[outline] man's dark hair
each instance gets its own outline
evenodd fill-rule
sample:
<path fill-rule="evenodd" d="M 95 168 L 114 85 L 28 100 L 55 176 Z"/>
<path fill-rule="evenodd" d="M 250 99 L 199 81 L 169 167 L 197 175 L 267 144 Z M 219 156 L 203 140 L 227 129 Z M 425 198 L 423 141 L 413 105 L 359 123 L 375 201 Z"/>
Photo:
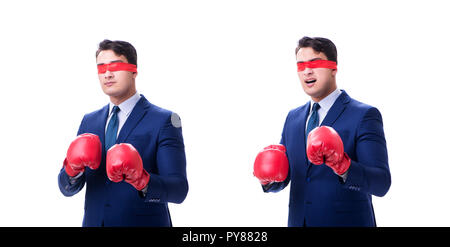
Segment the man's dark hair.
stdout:
<path fill-rule="evenodd" d="M 99 48 L 96 52 L 96 58 L 100 52 L 104 50 L 112 50 L 115 54 L 119 56 L 122 55 L 126 57 L 128 61 L 128 63 L 133 64 L 137 66 L 137 54 L 135 48 L 129 43 L 125 41 L 113 41 L 105 39 L 99 44 Z"/>
<path fill-rule="evenodd" d="M 333 61 L 337 63 L 337 50 L 335 44 L 330 40 L 325 38 L 317 37 L 313 37 L 313 38 L 305 36 L 298 41 L 298 44 L 294 54 L 297 54 L 301 47 L 302 48 L 307 47 L 311 47 L 314 51 L 318 52 L 322 52 L 327 56 L 328 60 Z"/>

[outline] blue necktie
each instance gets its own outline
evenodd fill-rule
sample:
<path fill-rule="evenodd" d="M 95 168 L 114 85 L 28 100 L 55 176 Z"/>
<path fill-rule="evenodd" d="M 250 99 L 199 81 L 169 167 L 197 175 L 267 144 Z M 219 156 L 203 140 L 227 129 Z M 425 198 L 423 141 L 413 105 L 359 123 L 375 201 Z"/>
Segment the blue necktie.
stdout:
<path fill-rule="evenodd" d="M 121 109 L 117 106 L 114 106 L 112 110 L 112 115 L 107 127 L 105 139 L 105 150 L 108 151 L 110 147 L 114 145 L 116 141 L 118 128 L 118 119 L 117 114 L 120 110 Z"/>
<path fill-rule="evenodd" d="M 307 137 L 310 131 L 311 131 L 319 125 L 319 121 L 318 110 L 320 107 L 321 106 L 317 103 L 314 103 L 312 109 L 312 113 L 308 122 L 306 131 L 305 136 L 305 140 L 307 140 Z"/>

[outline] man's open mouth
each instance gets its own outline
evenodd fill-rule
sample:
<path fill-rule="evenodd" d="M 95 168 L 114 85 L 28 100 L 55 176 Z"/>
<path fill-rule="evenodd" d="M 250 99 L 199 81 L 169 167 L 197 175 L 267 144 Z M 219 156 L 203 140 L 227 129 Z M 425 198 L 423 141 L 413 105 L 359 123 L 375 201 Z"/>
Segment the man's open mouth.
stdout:
<path fill-rule="evenodd" d="M 304 82 L 308 84 L 316 82 L 316 79 L 309 79 L 311 80 L 307 80 Z"/>

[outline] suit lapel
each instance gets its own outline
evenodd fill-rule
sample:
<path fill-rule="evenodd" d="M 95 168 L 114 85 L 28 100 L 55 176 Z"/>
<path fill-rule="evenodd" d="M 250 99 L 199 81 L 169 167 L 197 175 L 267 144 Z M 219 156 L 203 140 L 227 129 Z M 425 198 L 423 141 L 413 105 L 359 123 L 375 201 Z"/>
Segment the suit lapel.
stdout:
<path fill-rule="evenodd" d="M 301 141 L 301 150 L 306 150 L 306 138 L 305 134 L 306 126 L 306 121 L 308 117 L 310 109 L 310 102 L 308 102 L 305 106 L 299 113 L 300 115 L 298 119 L 299 122 L 297 123 L 299 127 L 299 131 L 300 131 L 299 135 L 302 137 L 300 141 Z"/>
<path fill-rule="evenodd" d="M 138 101 L 121 129 L 118 137 L 116 143 L 120 143 L 124 142 L 132 131 L 134 129 L 144 116 L 146 114 L 147 110 L 150 106 L 150 104 L 147 100 L 143 95 L 141 95 L 141 99 Z"/>
<path fill-rule="evenodd" d="M 305 166 L 300 166 L 302 170 L 308 167 L 308 160 L 307 162 L 306 152 L 305 131 L 306 126 L 306 122 L 310 109 L 310 102 L 309 102 L 304 105 L 304 106 L 300 108 L 295 117 L 293 120 L 293 126 L 295 126 L 294 131 L 295 131 L 294 136 L 300 137 L 298 138 L 294 138 L 293 141 L 295 141 L 294 145 L 292 146 L 300 148 L 296 151 L 301 153 L 300 160 L 305 160 L 300 162 L 305 162 L 307 165 Z"/>
<path fill-rule="evenodd" d="M 346 107 L 346 105 L 350 100 L 350 98 L 347 93 L 343 90 L 342 91 L 341 95 L 337 98 L 335 102 L 330 109 L 321 124 L 321 126 L 332 126 L 337 119 L 339 117 Z"/>
<path fill-rule="evenodd" d="M 101 109 L 100 114 L 100 118 L 98 118 L 98 122 L 96 124 L 95 128 L 100 140 L 103 145 L 103 149 L 104 149 L 105 137 L 105 129 L 106 123 L 109 113 L 109 104 L 108 104 Z"/>

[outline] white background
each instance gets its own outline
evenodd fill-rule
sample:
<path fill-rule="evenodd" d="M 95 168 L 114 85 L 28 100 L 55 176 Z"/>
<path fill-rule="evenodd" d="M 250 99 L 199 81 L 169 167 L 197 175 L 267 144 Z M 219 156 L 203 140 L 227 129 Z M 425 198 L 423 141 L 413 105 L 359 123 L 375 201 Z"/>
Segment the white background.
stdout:
<path fill-rule="evenodd" d="M 0 226 L 81 226 L 85 190 L 72 197 L 65 198 L 58 189 L 57 177 L 68 146 L 75 136 L 83 115 L 107 104 L 109 98 L 102 93 L 96 74 L 95 55 L 98 43 L 104 39 L 130 41 L 137 48 L 139 71 L 136 88 L 153 103 L 176 112 L 181 116 L 187 156 L 187 169 L 190 189 L 186 200 L 180 205 L 170 204 L 173 226 L 287 226 L 289 187 L 278 193 L 263 193 L 257 180 L 252 174 L 254 157 L 264 146 L 279 142 L 284 121 L 289 110 L 304 104 L 307 100 L 297 77 L 294 51 L 298 40 L 304 36 L 323 36 L 335 41 L 338 51 L 338 86 L 354 98 L 379 108 L 383 116 L 392 180 L 391 190 L 382 198 L 373 197 L 378 226 L 450 226 L 449 131 L 448 104 L 450 43 L 448 5 L 443 1 L 304 1 L 111 1 L 40 1 L 8 1 L 0 3 L 0 93 L 1 170 L 0 187 Z"/>

